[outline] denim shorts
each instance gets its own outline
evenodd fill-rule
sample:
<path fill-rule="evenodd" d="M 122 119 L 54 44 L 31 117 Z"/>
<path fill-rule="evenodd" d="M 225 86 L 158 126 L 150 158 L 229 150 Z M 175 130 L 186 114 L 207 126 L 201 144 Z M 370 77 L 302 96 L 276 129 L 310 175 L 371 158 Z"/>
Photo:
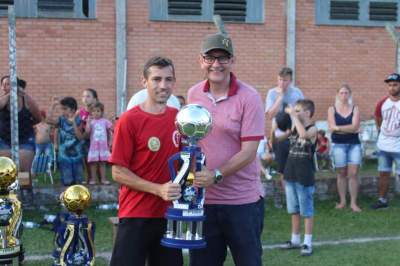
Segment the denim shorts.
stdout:
<path fill-rule="evenodd" d="M 334 167 L 336 168 L 340 168 L 345 167 L 350 164 L 353 165 L 360 165 L 361 163 L 362 157 L 361 144 L 342 144 L 334 143 L 332 144 L 331 155 L 334 163 Z"/>
<path fill-rule="evenodd" d="M 381 172 L 391 172 L 392 170 L 392 166 L 393 162 L 395 162 L 396 168 L 396 173 L 400 175 L 400 152 L 393 152 L 379 151 L 378 156 L 378 171 Z"/>
<path fill-rule="evenodd" d="M 314 204 L 313 195 L 315 190 L 315 186 L 308 186 L 306 187 L 297 182 L 293 182 L 285 180 L 285 190 L 287 205 L 287 210 L 289 214 L 299 214 L 304 217 L 314 217 Z"/>
<path fill-rule="evenodd" d="M 24 150 L 35 151 L 35 143 L 33 135 L 32 137 L 29 137 L 26 141 L 22 143 L 20 141 L 19 145 L 19 149 L 21 150 Z M 0 138 L 0 150 L 11 150 L 11 148 L 9 144 L 7 142 Z"/>

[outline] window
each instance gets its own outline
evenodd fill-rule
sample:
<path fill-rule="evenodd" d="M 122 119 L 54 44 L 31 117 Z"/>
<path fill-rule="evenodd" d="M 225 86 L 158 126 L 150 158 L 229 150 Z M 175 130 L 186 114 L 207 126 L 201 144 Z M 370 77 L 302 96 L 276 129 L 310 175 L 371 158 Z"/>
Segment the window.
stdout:
<path fill-rule="evenodd" d="M 0 15 L 7 15 L 8 5 L 12 5 L 14 4 L 14 0 L 0 0 Z"/>
<path fill-rule="evenodd" d="M 0 16 L 7 16 L 7 6 L 14 4 L 15 8 L 16 16 L 21 17 L 48 18 L 75 18 L 82 19 L 95 18 L 96 6 L 96 0 L 0 0 Z"/>
<path fill-rule="evenodd" d="M 315 15 L 316 13 L 316 24 L 325 25 L 339 25 L 362 26 L 383 26 L 388 22 L 393 23 L 398 26 L 400 26 L 400 13 L 398 0 L 316 0 Z"/>
<path fill-rule="evenodd" d="M 209 22 L 213 21 L 213 14 L 219 14 L 225 22 L 250 23 L 263 23 L 264 19 L 264 0 L 150 0 L 150 19 L 153 20 L 188 21 L 200 21 Z"/>

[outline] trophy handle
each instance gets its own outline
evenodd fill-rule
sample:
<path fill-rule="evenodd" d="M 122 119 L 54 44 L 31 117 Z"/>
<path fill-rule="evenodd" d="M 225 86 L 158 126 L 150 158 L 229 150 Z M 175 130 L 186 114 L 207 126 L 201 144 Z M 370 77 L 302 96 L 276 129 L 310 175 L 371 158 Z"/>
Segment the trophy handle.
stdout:
<path fill-rule="evenodd" d="M 8 228 L 8 234 L 10 239 L 11 237 L 13 243 L 10 244 L 16 245 L 20 244 L 18 239 L 21 237 L 21 231 L 20 229 L 22 217 L 22 212 L 21 203 L 17 198 L 15 194 L 10 194 L 10 200 L 12 204 L 13 214 L 10 220 L 10 224 Z"/>
<path fill-rule="evenodd" d="M 180 160 L 180 153 L 177 153 L 175 154 L 169 158 L 168 163 L 169 170 L 172 182 L 176 177 L 176 172 L 174 164 L 175 161 Z"/>
<path fill-rule="evenodd" d="M 175 183 L 183 185 L 182 180 L 184 180 L 184 177 L 186 177 L 190 169 L 191 163 L 192 162 L 191 158 L 192 154 L 189 152 L 183 151 L 181 152 L 176 154 L 171 157 L 168 161 L 169 168 L 172 182 Z M 174 163 L 176 161 L 183 162 L 180 168 L 178 173 L 176 174 Z"/>

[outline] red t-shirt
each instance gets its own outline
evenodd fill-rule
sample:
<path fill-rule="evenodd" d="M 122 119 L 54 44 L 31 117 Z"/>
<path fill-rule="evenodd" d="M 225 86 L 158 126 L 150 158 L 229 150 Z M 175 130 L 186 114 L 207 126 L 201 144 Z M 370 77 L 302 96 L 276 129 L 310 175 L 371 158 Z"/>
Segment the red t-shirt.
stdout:
<path fill-rule="evenodd" d="M 164 113 L 156 115 L 144 112 L 138 105 L 122 115 L 116 123 L 113 147 L 113 151 L 109 162 L 129 169 L 131 171 L 143 179 L 160 184 L 168 182 L 170 178 L 167 161 L 171 156 L 179 151 L 178 134 L 174 123 L 177 112 L 177 109 L 168 107 Z M 164 217 L 165 212 L 170 203 L 163 200 L 159 197 L 152 194 L 134 190 L 122 184 L 119 193 L 119 218 L 136 217 L 141 217 L 145 218 L 154 217 Z"/>
<path fill-rule="evenodd" d="M 328 138 L 324 137 L 321 139 L 317 139 L 317 152 L 322 154 L 323 153 L 327 151 L 328 149 Z"/>
<path fill-rule="evenodd" d="M 378 118 L 382 119 L 382 107 L 384 103 L 389 97 L 390 96 L 386 96 L 380 100 L 377 104 L 375 108 L 375 117 Z"/>

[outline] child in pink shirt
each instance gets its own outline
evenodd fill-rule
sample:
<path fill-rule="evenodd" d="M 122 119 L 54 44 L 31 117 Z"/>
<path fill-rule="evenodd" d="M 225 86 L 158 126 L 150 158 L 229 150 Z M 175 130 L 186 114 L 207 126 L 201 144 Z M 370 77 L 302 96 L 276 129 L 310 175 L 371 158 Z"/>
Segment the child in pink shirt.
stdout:
<path fill-rule="evenodd" d="M 110 156 L 110 152 L 112 125 L 110 121 L 103 117 L 104 113 L 104 106 L 101 102 L 96 102 L 90 106 L 90 115 L 86 125 L 85 133 L 90 134 L 90 143 L 88 155 L 88 160 L 90 171 L 92 175 L 87 182 L 90 184 L 96 184 L 96 176 L 98 172 L 100 175 L 100 183 L 107 185 L 111 183 L 106 179 L 106 165 L 108 160 Z"/>

